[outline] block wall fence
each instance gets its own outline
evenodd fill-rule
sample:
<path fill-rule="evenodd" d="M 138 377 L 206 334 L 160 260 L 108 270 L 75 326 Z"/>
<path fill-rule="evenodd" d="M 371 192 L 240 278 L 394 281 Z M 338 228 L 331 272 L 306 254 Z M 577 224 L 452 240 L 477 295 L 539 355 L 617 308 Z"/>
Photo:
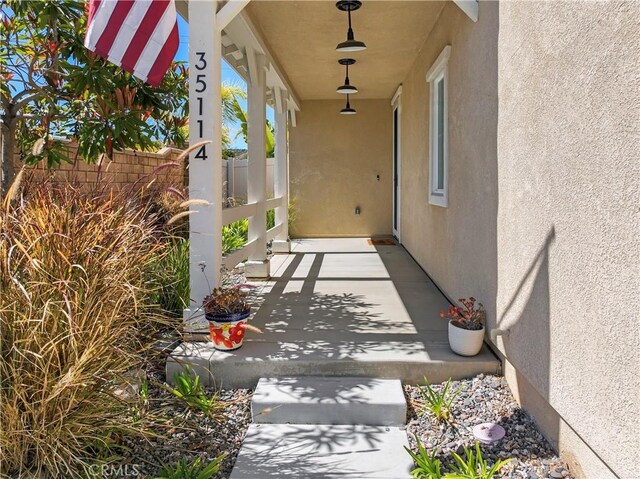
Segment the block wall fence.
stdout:
<path fill-rule="evenodd" d="M 70 143 L 67 147 L 67 153 L 70 163 L 64 163 L 49 169 L 43 161 L 29 169 L 39 178 L 48 178 L 55 183 L 76 182 L 87 189 L 92 189 L 107 182 L 111 188 L 118 190 L 137 184 L 144 185 L 155 179 L 157 184 L 179 188 L 186 188 L 188 184 L 188 177 L 185 162 L 178 159 L 183 150 L 165 147 L 157 152 L 137 151 L 133 150 L 115 151 L 112 160 L 105 161 L 102 165 L 88 164 L 77 157 L 78 146 Z M 247 175 L 248 163 L 246 159 L 232 159 L 223 161 L 222 181 L 224 198 L 233 198 L 244 203 L 247 198 Z M 267 161 L 267 197 L 272 199 L 274 191 L 274 160 L 270 157 Z M 17 172 L 23 165 L 16 153 L 15 166 Z"/>

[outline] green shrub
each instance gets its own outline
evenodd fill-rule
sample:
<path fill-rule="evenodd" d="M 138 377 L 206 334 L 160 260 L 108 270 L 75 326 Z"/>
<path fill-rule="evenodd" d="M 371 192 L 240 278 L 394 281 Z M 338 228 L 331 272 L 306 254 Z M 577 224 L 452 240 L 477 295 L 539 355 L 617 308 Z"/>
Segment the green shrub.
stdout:
<path fill-rule="evenodd" d="M 0 448 L 2 455 L 0 474 L 24 477 L 80 477 L 93 462 L 96 451 L 109 449 L 116 438 L 130 430 L 123 418 L 129 417 L 130 405 L 112 393 L 127 371 L 140 367 L 143 355 L 151 343 L 148 336 L 168 321 L 148 307 L 152 292 L 148 276 L 153 264 L 164 253 L 152 220 L 137 199 L 114 193 L 91 195 L 69 186 L 57 188 L 44 184 L 30 189 L 33 193 L 22 201 L 6 202 L 0 213 L 0 379 Z"/>
<path fill-rule="evenodd" d="M 425 377 L 425 386 L 417 386 L 424 400 L 423 408 L 421 412 L 422 413 L 429 411 L 434 415 L 437 420 L 442 421 L 448 421 L 452 419 L 451 406 L 455 397 L 460 393 L 461 388 L 452 393 L 449 393 L 449 389 L 451 384 L 451 378 L 448 379 L 441 393 L 439 393 L 433 389 Z"/>
<path fill-rule="evenodd" d="M 242 219 L 228 225 L 223 226 L 222 237 L 222 244 L 223 254 L 227 254 L 235 250 L 240 248 L 246 244 L 248 237 L 248 219 Z"/>

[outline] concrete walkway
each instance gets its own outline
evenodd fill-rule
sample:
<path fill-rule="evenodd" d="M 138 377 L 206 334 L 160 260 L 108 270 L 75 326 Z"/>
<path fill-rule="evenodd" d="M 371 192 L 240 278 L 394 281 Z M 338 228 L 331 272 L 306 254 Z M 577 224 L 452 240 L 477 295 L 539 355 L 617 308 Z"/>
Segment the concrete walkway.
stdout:
<path fill-rule="evenodd" d="M 407 406 L 400 381 L 365 378 L 337 378 L 306 377 L 302 378 L 261 378 L 252 399 L 252 414 L 254 423 L 250 425 L 230 477 L 236 479 L 409 479 L 413 462 L 404 448 L 409 446 L 405 429 Z"/>
<path fill-rule="evenodd" d="M 168 380 L 186 363 L 195 368 L 205 382 L 230 387 L 254 387 L 260 377 L 305 376 L 309 375 L 396 378 L 409 382 L 420 382 L 426 374 L 431 382 L 472 376 L 481 372 L 496 373 L 500 364 L 486 346 L 478 356 L 471 358 L 462 357 L 452 353 L 448 346 L 446 322 L 439 317 L 439 311 L 447 307 L 448 302 L 422 270 L 401 246 L 373 246 L 365 239 L 311 239 L 292 241 L 292 254 L 274 256 L 272 260 L 272 279 L 255 283 L 254 315 L 250 323 L 263 330 L 263 334 L 248 333 L 242 348 L 233 352 L 215 351 L 210 343 L 185 343 L 173 352 L 167 363 Z"/>

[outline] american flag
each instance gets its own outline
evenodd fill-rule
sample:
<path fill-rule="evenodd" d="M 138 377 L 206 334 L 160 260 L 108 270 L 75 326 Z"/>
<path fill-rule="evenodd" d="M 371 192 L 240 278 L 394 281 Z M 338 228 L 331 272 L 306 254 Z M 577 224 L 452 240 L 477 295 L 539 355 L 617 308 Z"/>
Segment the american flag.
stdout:
<path fill-rule="evenodd" d="M 159 86 L 177 51 L 179 40 L 175 5 L 173 0 L 90 0 L 85 44 L 86 48 L 131 73 L 152 86 Z"/>

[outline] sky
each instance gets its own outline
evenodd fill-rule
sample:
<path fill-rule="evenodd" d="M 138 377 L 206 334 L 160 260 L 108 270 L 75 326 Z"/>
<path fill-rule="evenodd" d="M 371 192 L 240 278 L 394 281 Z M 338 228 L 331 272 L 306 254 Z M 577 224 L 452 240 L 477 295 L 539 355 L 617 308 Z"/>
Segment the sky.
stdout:
<path fill-rule="evenodd" d="M 175 58 L 176 61 L 181 61 L 188 62 L 188 23 L 178 14 L 178 26 L 180 42 L 178 51 Z M 222 81 L 228 83 L 240 86 L 246 90 L 246 83 L 231 67 L 226 61 L 222 60 L 222 67 L 221 71 Z M 232 140 L 231 148 L 246 149 L 246 143 L 241 134 L 236 136 L 240 129 L 238 124 L 230 126 L 230 136 Z M 274 120 L 272 108 L 267 107 L 267 117 L 273 125 Z M 240 104 L 246 110 L 246 101 L 241 99 Z"/>

